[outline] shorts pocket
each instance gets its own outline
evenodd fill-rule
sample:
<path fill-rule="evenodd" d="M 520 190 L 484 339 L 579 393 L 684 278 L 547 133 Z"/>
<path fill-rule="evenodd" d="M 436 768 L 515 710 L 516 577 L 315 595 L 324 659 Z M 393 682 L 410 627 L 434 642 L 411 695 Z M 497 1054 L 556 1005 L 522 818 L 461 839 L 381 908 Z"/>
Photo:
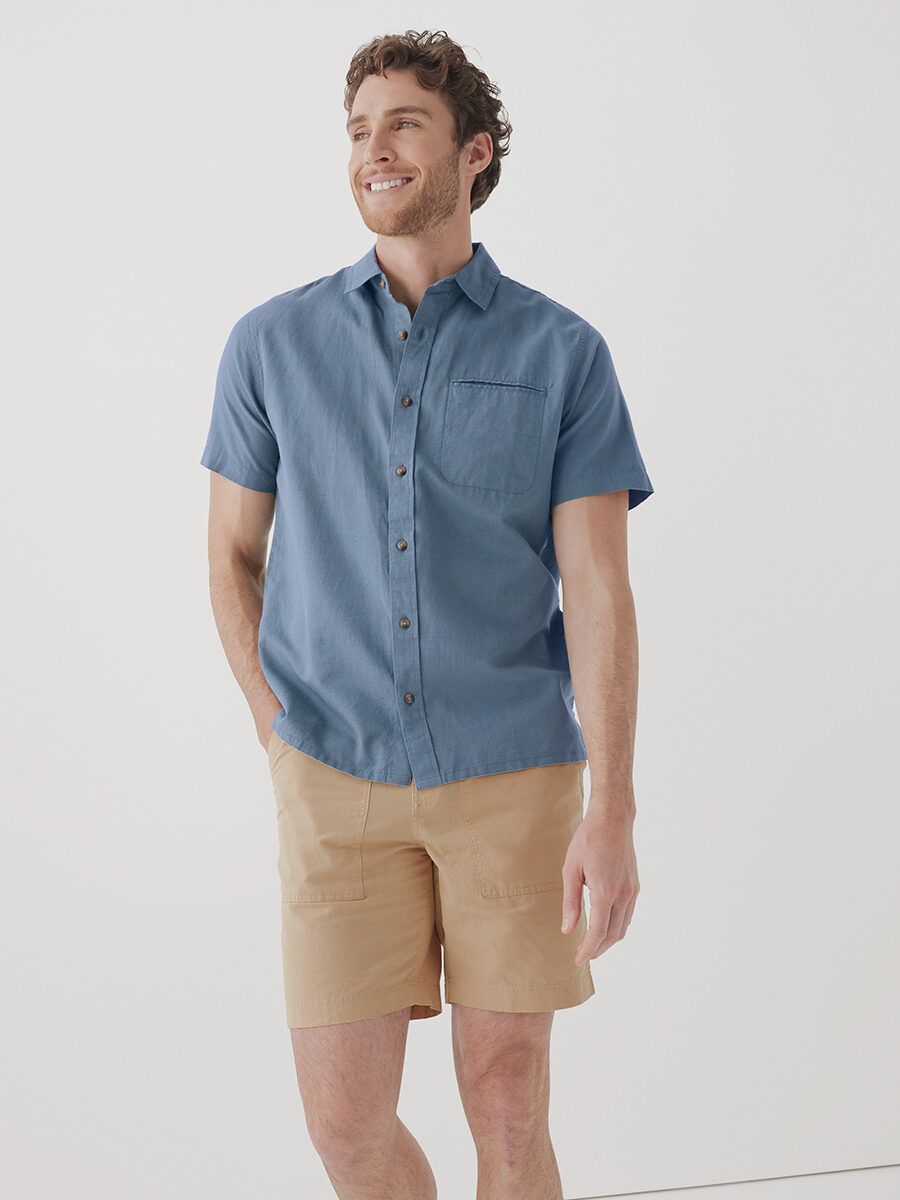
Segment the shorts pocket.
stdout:
<path fill-rule="evenodd" d="M 562 869 L 570 843 L 583 819 L 583 773 L 586 761 L 548 765 L 461 780 L 459 796 L 470 845 L 474 856 L 479 892 L 487 899 L 563 889 Z"/>
<path fill-rule="evenodd" d="M 508 492 L 525 492 L 533 483 L 540 446 L 546 388 L 519 383 L 482 380 L 450 380 L 447 391 L 440 454 L 440 471 L 446 479 L 455 484 Z"/>
<path fill-rule="evenodd" d="M 281 882 L 282 900 L 286 902 L 326 902 L 365 899 L 366 893 L 363 872 L 362 844 L 368 813 L 372 783 L 337 770 L 281 741 L 281 745 L 270 757 L 277 815 L 278 845 L 278 870 Z"/>

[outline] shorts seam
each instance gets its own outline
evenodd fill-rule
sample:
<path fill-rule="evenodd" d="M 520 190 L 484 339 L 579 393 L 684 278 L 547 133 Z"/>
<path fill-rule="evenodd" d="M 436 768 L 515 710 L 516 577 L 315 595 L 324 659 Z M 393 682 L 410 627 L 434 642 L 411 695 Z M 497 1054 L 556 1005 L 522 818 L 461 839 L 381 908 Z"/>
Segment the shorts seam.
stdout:
<path fill-rule="evenodd" d="M 537 984 L 517 984 L 504 981 L 503 987 L 516 992 L 521 991 L 544 990 L 550 988 L 559 988 L 569 986 L 574 982 L 578 982 L 580 976 L 577 975 L 572 977 L 568 977 L 560 981 Z M 444 976 L 445 983 L 449 985 L 453 984 L 458 981 L 455 978 Z"/>
<path fill-rule="evenodd" d="M 338 1001 L 353 1000 L 358 998 L 357 994 L 345 992 L 335 992 L 323 993 L 319 992 L 317 998 L 302 999 L 301 1006 L 326 1006 Z M 377 989 L 367 988 L 365 995 L 377 996 L 410 987 L 428 986 L 420 979 L 416 978 L 388 985 Z"/>

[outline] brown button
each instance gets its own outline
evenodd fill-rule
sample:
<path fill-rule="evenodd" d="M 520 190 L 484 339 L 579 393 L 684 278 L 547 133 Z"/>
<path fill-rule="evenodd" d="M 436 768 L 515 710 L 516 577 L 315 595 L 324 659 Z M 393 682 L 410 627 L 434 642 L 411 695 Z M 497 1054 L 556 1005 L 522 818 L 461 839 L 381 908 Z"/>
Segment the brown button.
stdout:
<path fill-rule="evenodd" d="M 408 628 L 411 623 L 408 617 L 401 618 L 399 623 L 402 628 Z"/>
<path fill-rule="evenodd" d="M 407 473 L 407 468 L 401 464 L 396 469 L 396 474 L 402 476 Z"/>
<path fill-rule="evenodd" d="M 397 337 L 401 340 L 405 340 L 409 334 L 404 330 L 400 330 Z"/>
<path fill-rule="evenodd" d="M 402 551 L 408 548 L 408 544 L 405 540 L 401 539 L 396 544 L 397 548 Z"/>
<path fill-rule="evenodd" d="M 411 704 L 414 700 L 415 696 L 411 693 L 405 693 L 404 699 L 407 704 Z"/>
<path fill-rule="evenodd" d="M 407 407 L 411 406 L 413 402 L 410 396 L 403 396 L 401 402 L 402 404 Z"/>
<path fill-rule="evenodd" d="M 383 288 L 387 287 L 386 286 L 386 282 L 383 276 L 380 280 L 380 286 Z"/>

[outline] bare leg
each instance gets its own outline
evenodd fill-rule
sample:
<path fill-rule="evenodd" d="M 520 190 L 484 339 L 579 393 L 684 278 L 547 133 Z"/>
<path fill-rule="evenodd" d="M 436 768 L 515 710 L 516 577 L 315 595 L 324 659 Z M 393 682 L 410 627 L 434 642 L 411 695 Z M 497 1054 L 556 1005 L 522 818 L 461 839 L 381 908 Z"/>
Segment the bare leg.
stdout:
<path fill-rule="evenodd" d="M 401 1082 L 411 1006 L 379 1017 L 309 1028 L 292 1028 L 290 1032 L 298 1082 L 310 1137 L 340 1200 L 436 1200 L 436 1184 L 425 1154 L 396 1112 Z"/>
<path fill-rule="evenodd" d="M 454 1058 L 464 1111 L 476 1146 L 478 1167 L 477 1200 L 563 1200 L 560 1176 L 549 1132 L 549 1044 L 554 1012 L 522 1013 L 496 1012 L 455 1004 L 451 1004 Z"/>
<path fill-rule="evenodd" d="M 477 1145 L 478 1170 L 476 1200 L 564 1200 L 557 1162 L 548 1131 L 544 1129 L 537 1129 L 527 1136 L 520 1132 L 499 1141 L 483 1141 Z"/>
<path fill-rule="evenodd" d="M 355 1161 L 346 1161 L 332 1170 L 323 1158 L 323 1164 L 340 1200 L 436 1200 L 437 1194 L 436 1182 L 429 1163 L 420 1145 L 398 1117 L 393 1146 L 387 1145 L 382 1148 L 382 1153 L 360 1154 Z"/>

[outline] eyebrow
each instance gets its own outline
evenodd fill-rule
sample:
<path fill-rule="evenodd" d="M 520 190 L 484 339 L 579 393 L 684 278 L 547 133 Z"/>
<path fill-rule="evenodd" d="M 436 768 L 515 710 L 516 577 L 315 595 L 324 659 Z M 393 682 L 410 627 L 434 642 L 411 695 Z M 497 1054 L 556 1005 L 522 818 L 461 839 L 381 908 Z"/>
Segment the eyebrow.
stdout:
<path fill-rule="evenodd" d="M 405 105 L 386 110 L 384 116 L 393 116 L 405 113 L 417 113 L 430 119 L 434 116 L 429 109 L 416 105 Z M 357 125 L 365 122 L 369 119 L 367 115 L 356 115 L 348 119 L 346 127 L 348 131 Z"/>

